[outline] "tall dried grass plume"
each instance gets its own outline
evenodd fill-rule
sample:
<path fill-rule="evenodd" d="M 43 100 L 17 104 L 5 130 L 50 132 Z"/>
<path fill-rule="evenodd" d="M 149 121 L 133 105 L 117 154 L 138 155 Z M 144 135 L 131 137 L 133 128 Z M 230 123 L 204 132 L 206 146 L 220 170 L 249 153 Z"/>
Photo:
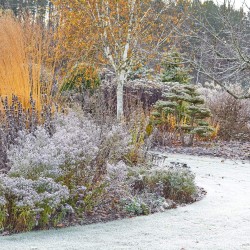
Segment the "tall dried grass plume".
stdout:
<path fill-rule="evenodd" d="M 52 84 L 52 77 L 44 83 L 42 80 L 42 75 L 46 69 L 50 75 L 53 75 L 53 65 L 47 70 L 47 66 L 45 61 L 49 52 L 49 48 L 46 43 L 48 42 L 41 29 L 38 25 L 32 23 L 27 20 L 22 22 L 19 21 L 9 14 L 0 15 L 0 94 L 2 98 L 8 98 L 11 103 L 13 95 L 17 96 L 23 107 L 26 109 L 30 108 L 30 95 L 35 102 L 35 106 L 38 111 L 42 109 L 42 95 L 46 93 L 46 102 L 51 94 Z"/>

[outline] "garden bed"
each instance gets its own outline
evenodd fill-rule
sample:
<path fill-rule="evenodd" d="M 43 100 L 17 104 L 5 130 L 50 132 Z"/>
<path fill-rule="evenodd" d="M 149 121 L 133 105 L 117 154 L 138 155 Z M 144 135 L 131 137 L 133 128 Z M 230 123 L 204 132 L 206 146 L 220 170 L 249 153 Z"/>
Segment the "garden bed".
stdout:
<path fill-rule="evenodd" d="M 152 160 L 144 144 L 134 139 L 138 136 L 135 129 L 129 129 L 125 124 L 111 125 L 98 125 L 89 117 L 81 111 L 72 111 L 56 115 L 51 122 L 52 128 L 49 133 L 44 126 L 39 126 L 32 132 L 23 130 L 18 133 L 14 144 L 10 145 L 6 153 L 8 160 L 7 164 L 9 168 L 0 177 L 0 229 L 3 235 L 41 229 L 59 228 L 78 224 L 87 224 L 143 215 L 159 212 L 198 200 L 205 192 L 198 188 L 195 183 L 195 176 L 185 164 L 174 163 L 165 165 L 161 165 L 161 159 Z"/>

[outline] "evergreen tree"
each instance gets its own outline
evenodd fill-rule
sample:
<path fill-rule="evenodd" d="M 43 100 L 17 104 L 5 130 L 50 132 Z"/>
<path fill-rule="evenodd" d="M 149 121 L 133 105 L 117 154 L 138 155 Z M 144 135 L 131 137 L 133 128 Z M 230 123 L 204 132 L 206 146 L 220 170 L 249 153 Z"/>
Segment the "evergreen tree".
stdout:
<path fill-rule="evenodd" d="M 197 91 L 195 86 L 189 83 L 191 77 L 190 77 L 187 69 L 185 69 L 183 64 L 181 64 L 180 55 L 176 50 L 173 55 L 172 51 L 166 59 L 164 65 L 164 70 L 162 78 L 163 81 L 169 84 L 170 90 L 167 92 L 163 93 L 163 99 L 156 102 L 155 107 L 154 105 L 155 110 L 152 114 L 153 118 L 153 124 L 162 127 L 169 128 L 168 124 L 170 120 L 170 116 L 174 117 L 174 126 L 180 138 L 182 145 L 189 146 L 193 145 L 195 135 L 202 137 L 208 137 L 214 130 L 205 119 L 211 116 L 210 110 L 204 106 L 204 100 Z"/>
<path fill-rule="evenodd" d="M 163 58 L 162 65 L 162 70 L 163 68 L 162 75 L 162 82 L 175 82 L 186 83 L 190 82 L 191 78 L 189 74 L 189 69 L 185 67 L 184 66 L 181 59 L 180 54 L 177 50 L 177 49 L 173 48 L 170 52 L 165 54 Z"/>

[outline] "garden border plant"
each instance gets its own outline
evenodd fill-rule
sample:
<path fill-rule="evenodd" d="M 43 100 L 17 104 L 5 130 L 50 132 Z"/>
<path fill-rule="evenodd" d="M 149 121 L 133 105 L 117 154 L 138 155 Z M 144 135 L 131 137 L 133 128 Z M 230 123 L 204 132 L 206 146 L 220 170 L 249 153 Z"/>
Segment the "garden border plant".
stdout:
<path fill-rule="evenodd" d="M 154 170 L 154 166 L 147 160 L 142 161 L 140 154 L 144 154 L 144 145 L 140 138 L 135 140 L 144 131 L 145 125 L 135 120 L 129 133 L 127 125 L 114 125 L 101 128 L 89 117 L 79 110 L 56 115 L 53 121 L 54 129 L 51 135 L 40 125 L 34 132 L 24 131 L 20 132 L 14 144 L 7 151 L 10 167 L 10 171 L 6 174 L 1 176 L 0 185 L 0 222 L 2 231 L 16 232 L 70 225 L 87 222 L 91 218 L 98 218 L 98 213 L 107 213 L 106 218 L 100 220 L 114 219 L 114 211 L 120 217 L 143 215 L 163 210 L 176 206 L 172 204 L 192 201 L 192 196 L 198 191 L 194 188 L 191 193 L 185 186 L 188 182 L 191 187 L 195 187 L 193 175 L 180 169 L 173 170 Z M 142 172 L 144 172 L 142 191 L 137 189 L 135 183 L 141 180 Z M 173 203 L 167 200 L 174 199 Z"/>

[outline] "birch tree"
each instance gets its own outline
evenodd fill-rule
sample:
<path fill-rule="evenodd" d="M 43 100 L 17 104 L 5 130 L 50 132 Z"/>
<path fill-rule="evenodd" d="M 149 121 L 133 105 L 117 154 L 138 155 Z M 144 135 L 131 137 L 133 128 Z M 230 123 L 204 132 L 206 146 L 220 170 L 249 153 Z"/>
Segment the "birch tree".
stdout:
<path fill-rule="evenodd" d="M 61 24 L 60 24 L 62 36 L 69 47 L 75 44 L 79 49 L 77 53 L 84 55 L 86 60 L 92 60 L 101 64 L 110 66 L 115 73 L 117 85 L 117 118 L 120 122 L 123 117 L 123 88 L 129 74 L 139 61 L 149 57 L 156 53 L 160 47 L 166 44 L 173 33 L 173 25 L 178 25 L 181 21 L 181 17 L 169 17 L 169 5 L 161 1 L 141 0 L 73 0 L 69 1 L 65 0 L 56 0 L 55 3 L 58 7 L 61 17 Z M 77 43 L 83 44 L 79 47 Z"/>

